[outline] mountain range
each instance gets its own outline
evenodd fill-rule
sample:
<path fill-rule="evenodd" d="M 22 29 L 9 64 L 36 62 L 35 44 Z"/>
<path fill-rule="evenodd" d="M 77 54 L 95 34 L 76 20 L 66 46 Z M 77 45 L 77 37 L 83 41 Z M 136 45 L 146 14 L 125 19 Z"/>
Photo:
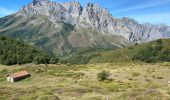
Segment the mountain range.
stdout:
<path fill-rule="evenodd" d="M 120 48 L 138 43 L 142 43 L 147 42 L 158 39 L 165 38 L 170 38 L 170 26 L 164 25 L 166 24 L 155 25 L 148 23 L 141 24 L 133 19 L 126 17 L 119 19 L 112 16 L 107 9 L 101 7 L 97 4 L 93 4 L 89 3 L 84 7 L 78 2 L 59 3 L 47 0 L 33 0 L 31 3 L 21 8 L 18 12 L 2 18 L 0 18 L 0 35 L 8 36 L 18 40 L 21 40 L 29 44 L 37 46 L 44 50 L 57 54 L 64 55 L 72 52 L 75 50 L 82 48 Z"/>

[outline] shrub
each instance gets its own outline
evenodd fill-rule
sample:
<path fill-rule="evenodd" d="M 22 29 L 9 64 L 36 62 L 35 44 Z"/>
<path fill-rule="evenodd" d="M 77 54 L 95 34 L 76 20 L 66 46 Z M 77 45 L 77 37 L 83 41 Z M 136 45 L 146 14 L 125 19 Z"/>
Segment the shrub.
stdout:
<path fill-rule="evenodd" d="M 163 77 L 159 76 L 158 75 L 157 79 L 163 79 Z"/>
<path fill-rule="evenodd" d="M 138 72 L 133 72 L 132 75 L 134 77 L 136 77 L 140 75 L 140 73 Z"/>
<path fill-rule="evenodd" d="M 169 54 L 166 60 L 170 62 L 170 54 Z"/>
<path fill-rule="evenodd" d="M 135 43 L 136 46 L 140 44 L 136 43 Z"/>
<path fill-rule="evenodd" d="M 158 39 L 157 42 L 157 44 L 162 44 L 162 40 L 160 39 Z"/>
<path fill-rule="evenodd" d="M 97 74 L 97 79 L 100 81 L 108 80 L 108 78 L 110 75 L 110 73 L 104 70 L 100 72 Z"/>
<path fill-rule="evenodd" d="M 154 56 L 152 56 L 145 59 L 146 64 L 147 63 L 155 62 L 155 60 Z"/>
<path fill-rule="evenodd" d="M 170 91 L 168 91 L 168 95 L 170 95 Z"/>

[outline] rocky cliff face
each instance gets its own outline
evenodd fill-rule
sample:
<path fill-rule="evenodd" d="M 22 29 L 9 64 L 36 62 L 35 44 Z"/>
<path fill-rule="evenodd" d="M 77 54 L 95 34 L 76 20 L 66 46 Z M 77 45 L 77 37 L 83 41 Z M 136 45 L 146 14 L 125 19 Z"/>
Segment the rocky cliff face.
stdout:
<path fill-rule="evenodd" d="M 84 8 L 81 6 L 79 2 L 75 2 L 61 3 L 53 2 L 46 0 L 32 0 L 34 1 L 21 9 L 20 14 L 24 15 L 25 16 L 32 14 L 39 15 L 45 15 L 49 17 L 49 19 L 55 23 L 56 21 L 69 23 L 73 25 L 78 29 L 83 28 L 92 29 L 103 33 L 104 34 L 122 35 L 124 38 L 132 42 L 139 42 L 139 43 L 153 40 L 161 38 L 165 38 L 170 37 L 170 27 L 165 25 L 153 25 L 148 23 L 144 24 L 140 24 L 134 20 L 126 17 L 121 19 L 117 19 L 115 18 L 105 9 L 96 4 L 92 4 L 88 3 Z"/>

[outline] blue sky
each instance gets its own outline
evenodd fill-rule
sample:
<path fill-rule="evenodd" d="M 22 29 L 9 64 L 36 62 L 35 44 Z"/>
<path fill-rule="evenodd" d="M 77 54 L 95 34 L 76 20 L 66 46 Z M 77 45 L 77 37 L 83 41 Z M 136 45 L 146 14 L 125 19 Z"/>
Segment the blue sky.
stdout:
<path fill-rule="evenodd" d="M 154 24 L 165 23 L 169 25 L 170 25 L 170 0 L 75 0 L 78 1 L 84 6 L 84 5 L 89 2 L 92 3 L 96 3 L 105 8 L 107 8 L 112 15 L 118 18 L 124 17 L 128 17 L 133 18 L 139 22 L 141 23 L 150 22 Z M 33 0 L 0 0 L 0 17 L 2 17 L 18 11 L 22 6 L 27 4 L 31 2 Z M 59 2 L 63 2 L 74 1 L 72 0 L 52 0 L 55 1 Z"/>

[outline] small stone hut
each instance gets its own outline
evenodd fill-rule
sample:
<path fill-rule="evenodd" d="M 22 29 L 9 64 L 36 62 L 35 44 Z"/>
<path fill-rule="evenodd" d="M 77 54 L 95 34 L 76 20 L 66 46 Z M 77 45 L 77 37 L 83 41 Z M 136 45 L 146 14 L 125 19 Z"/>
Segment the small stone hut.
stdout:
<path fill-rule="evenodd" d="M 7 75 L 7 81 L 12 82 L 12 83 L 23 79 L 27 78 L 31 76 L 27 71 L 22 71 L 18 72 Z"/>

